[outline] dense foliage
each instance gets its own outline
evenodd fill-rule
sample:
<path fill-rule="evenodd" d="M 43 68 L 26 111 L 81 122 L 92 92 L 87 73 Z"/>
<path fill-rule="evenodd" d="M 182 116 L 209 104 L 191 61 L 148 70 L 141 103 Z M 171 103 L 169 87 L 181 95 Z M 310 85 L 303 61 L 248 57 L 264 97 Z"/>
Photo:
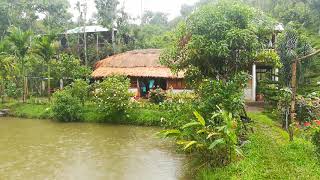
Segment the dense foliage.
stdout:
<path fill-rule="evenodd" d="M 78 79 L 74 81 L 70 86 L 66 88 L 70 92 L 73 97 L 78 97 L 81 102 L 83 106 L 85 102 L 85 101 L 89 99 L 89 93 L 90 87 L 87 81 L 80 79 Z"/>
<path fill-rule="evenodd" d="M 320 98 L 318 94 L 317 93 L 313 93 L 306 96 L 299 96 L 297 102 L 297 118 L 301 123 L 306 122 L 311 122 L 314 120 L 320 119 Z"/>
<path fill-rule="evenodd" d="M 150 90 L 149 96 L 150 102 L 152 102 L 158 104 L 164 102 L 164 101 L 166 97 L 165 91 L 160 88 L 157 88 L 153 90 Z"/>
<path fill-rule="evenodd" d="M 266 33 L 272 33 L 273 24 L 270 18 L 269 18 L 261 12 L 250 7 L 236 2 L 231 3 L 223 1 L 213 5 L 211 4 L 199 8 L 189 16 L 185 22 L 180 24 L 173 32 L 173 40 L 169 44 L 162 54 L 161 59 L 162 63 L 177 71 L 182 70 L 186 70 L 186 75 L 194 79 L 194 76 L 202 76 L 220 79 L 228 79 L 239 72 L 244 70 L 255 61 L 257 53 L 266 48 L 265 39 Z"/>
<path fill-rule="evenodd" d="M 241 151 L 238 146 L 237 131 L 237 119 L 232 116 L 232 114 L 221 110 L 212 115 L 212 120 L 206 120 L 197 112 L 193 112 L 197 119 L 197 121 L 193 121 L 188 123 L 177 129 L 165 130 L 159 133 L 166 137 L 175 137 L 177 145 L 181 145 L 183 150 L 190 153 L 200 159 L 204 164 L 216 166 L 219 165 L 224 165 L 230 162 L 237 155 L 241 155 Z"/>
<path fill-rule="evenodd" d="M 55 92 L 53 95 L 52 106 L 51 106 L 53 118 L 60 121 L 67 122 L 72 122 L 81 120 L 82 109 L 80 100 L 79 98 L 74 96 L 67 90 L 63 90 L 61 91 Z"/>
<path fill-rule="evenodd" d="M 118 116 L 124 115 L 124 114 L 128 107 L 130 96 L 128 90 L 130 86 L 130 82 L 128 81 L 130 80 L 125 77 L 121 76 L 113 76 L 106 78 L 101 82 L 96 85 L 95 90 L 94 97 L 94 101 L 98 107 L 99 110 L 105 114 L 105 116 L 109 118 L 112 117 L 114 118 Z"/>
<path fill-rule="evenodd" d="M 233 114 L 233 116 L 239 116 L 243 113 L 244 101 L 244 89 L 247 84 L 248 75 L 244 74 L 239 74 L 231 79 L 227 81 L 219 80 L 204 80 L 200 85 L 197 90 L 200 100 L 199 106 L 199 110 L 205 118 L 209 118 L 217 111 L 221 108 Z"/>

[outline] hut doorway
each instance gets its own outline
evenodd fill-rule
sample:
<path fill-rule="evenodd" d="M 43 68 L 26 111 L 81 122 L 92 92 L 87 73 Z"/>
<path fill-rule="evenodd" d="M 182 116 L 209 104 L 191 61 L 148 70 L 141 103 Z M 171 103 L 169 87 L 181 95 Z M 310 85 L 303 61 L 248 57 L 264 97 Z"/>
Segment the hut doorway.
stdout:
<path fill-rule="evenodd" d="M 151 89 L 162 88 L 160 89 L 166 90 L 167 88 L 167 83 L 166 79 L 162 78 L 139 78 L 138 80 L 139 86 L 138 90 L 140 95 L 140 97 L 146 97 Z"/>

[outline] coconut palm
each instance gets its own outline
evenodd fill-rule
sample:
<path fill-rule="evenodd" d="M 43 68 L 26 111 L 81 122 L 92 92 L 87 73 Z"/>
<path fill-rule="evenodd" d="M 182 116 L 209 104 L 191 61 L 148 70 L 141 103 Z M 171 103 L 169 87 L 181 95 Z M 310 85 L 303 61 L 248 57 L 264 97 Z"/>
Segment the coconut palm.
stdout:
<path fill-rule="evenodd" d="M 47 63 L 47 67 L 48 81 L 48 93 L 49 99 L 51 94 L 50 89 L 51 88 L 50 83 L 51 73 L 51 69 L 50 65 L 52 60 L 56 54 L 57 50 L 57 44 L 55 40 L 55 35 L 53 34 L 48 34 L 50 35 L 45 35 L 37 37 L 35 43 L 34 42 L 33 52 L 39 56 Z"/>
<path fill-rule="evenodd" d="M 22 101 L 23 100 L 24 103 L 26 99 L 26 92 L 27 86 L 26 88 L 25 60 L 26 57 L 30 48 L 30 38 L 32 34 L 32 32 L 30 31 L 23 31 L 20 29 L 16 27 L 10 27 L 8 31 L 9 33 L 7 39 L 10 45 L 10 53 L 16 57 L 19 62 L 21 66 L 21 73 L 23 78 L 24 84 Z"/>

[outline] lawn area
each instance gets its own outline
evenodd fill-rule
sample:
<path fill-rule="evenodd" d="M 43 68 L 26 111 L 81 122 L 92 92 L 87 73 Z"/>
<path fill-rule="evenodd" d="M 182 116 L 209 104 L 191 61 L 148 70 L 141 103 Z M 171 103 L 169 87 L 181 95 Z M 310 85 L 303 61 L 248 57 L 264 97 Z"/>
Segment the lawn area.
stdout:
<path fill-rule="evenodd" d="M 197 179 L 202 180 L 225 179 L 301 179 L 320 179 L 320 170 L 319 161 L 315 154 L 314 149 L 312 144 L 302 139 L 295 138 L 294 142 L 289 142 L 289 138 L 286 132 L 281 129 L 277 122 L 272 121 L 267 115 L 260 113 L 251 113 L 250 116 L 255 120 L 255 133 L 250 136 L 250 143 L 245 146 L 244 151 L 244 158 L 226 167 L 212 170 L 213 169 L 207 169 L 200 172 Z"/>
<path fill-rule="evenodd" d="M 94 123 L 99 122 L 104 122 L 116 124 L 127 124 L 147 126 L 161 126 L 161 117 L 168 116 L 168 114 L 155 109 L 149 108 L 148 107 L 142 108 L 132 108 L 128 110 L 125 116 L 118 116 L 113 118 L 109 118 L 105 117 L 102 113 L 100 113 L 95 105 L 91 103 L 86 103 L 83 109 L 82 118 L 82 122 L 90 122 Z M 6 108 L 10 109 L 9 115 L 15 117 L 27 118 L 40 119 L 51 119 L 52 117 L 50 109 L 50 104 L 46 103 L 41 104 L 27 103 L 23 103 L 15 101 L 11 101 L 0 105 L 0 109 Z"/>
<path fill-rule="evenodd" d="M 13 101 L 8 103 L 2 104 L 0 104 L 0 108 L 6 108 L 10 109 L 10 113 L 9 111 L 10 116 L 26 118 L 43 119 L 45 119 L 50 118 L 49 105 L 47 104 L 42 104 L 24 103 L 19 103 L 15 101 Z"/>

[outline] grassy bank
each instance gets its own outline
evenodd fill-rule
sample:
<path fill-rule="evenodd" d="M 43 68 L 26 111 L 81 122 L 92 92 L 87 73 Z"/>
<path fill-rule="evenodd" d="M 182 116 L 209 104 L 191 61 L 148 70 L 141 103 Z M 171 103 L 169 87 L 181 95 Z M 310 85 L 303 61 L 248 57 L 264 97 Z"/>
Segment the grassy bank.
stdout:
<path fill-rule="evenodd" d="M 13 101 L 14 102 L 3 103 L 5 104 L 0 104 L 0 109 L 6 108 L 10 110 L 9 112 L 9 116 L 19 117 L 24 118 L 43 119 L 47 119 L 51 118 L 50 112 L 49 109 L 50 106 L 47 104 L 42 104 L 24 103 L 20 103 Z"/>
<path fill-rule="evenodd" d="M 289 138 L 286 132 L 281 129 L 278 123 L 273 121 L 267 116 L 261 113 L 249 114 L 255 121 L 255 133 L 250 136 L 250 144 L 245 145 L 244 152 L 245 155 L 243 159 L 226 167 L 212 170 L 213 169 L 206 169 L 200 172 L 198 178 L 200 180 L 227 179 L 320 179 L 320 170 L 319 161 L 315 154 L 313 146 L 311 143 L 301 139 L 296 138 L 294 142 L 289 142 Z"/>
<path fill-rule="evenodd" d="M 161 126 L 161 117 L 169 115 L 161 111 L 146 107 L 144 108 L 132 108 L 128 110 L 125 116 L 119 117 L 113 117 L 115 118 L 109 117 L 109 118 L 100 113 L 94 104 L 85 104 L 84 110 L 82 114 L 82 122 L 106 122 L 123 124 L 127 124 L 149 126 Z M 52 116 L 50 112 L 50 104 L 45 103 L 41 104 L 27 103 L 20 103 L 15 101 L 11 101 L 0 105 L 0 109 L 6 108 L 10 109 L 9 116 L 25 118 L 42 119 L 52 119 Z"/>

